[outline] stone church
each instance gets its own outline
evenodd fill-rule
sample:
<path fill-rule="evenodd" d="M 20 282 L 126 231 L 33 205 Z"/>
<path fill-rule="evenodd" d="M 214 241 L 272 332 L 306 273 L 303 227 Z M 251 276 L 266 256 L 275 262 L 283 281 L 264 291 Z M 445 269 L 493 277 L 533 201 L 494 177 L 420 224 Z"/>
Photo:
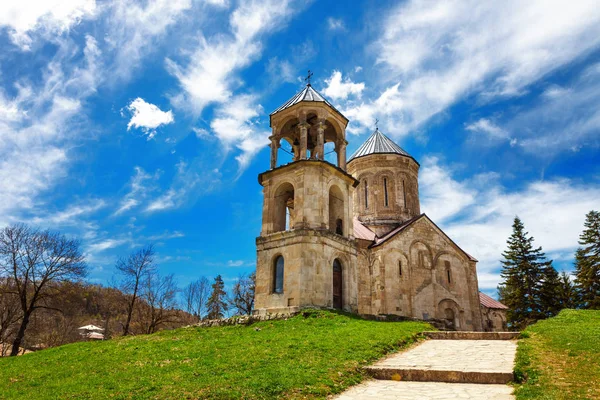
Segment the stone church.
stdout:
<path fill-rule="evenodd" d="M 261 234 L 257 239 L 257 257 L 255 311 L 258 315 L 293 312 L 305 307 L 335 308 L 364 315 L 394 315 L 424 319 L 444 320 L 450 327 L 460 330 L 482 330 L 482 324 L 475 259 L 457 245 L 426 215 L 421 213 L 418 186 L 419 162 L 377 129 L 347 161 L 346 156 L 346 128 L 349 120 L 309 84 L 269 116 L 272 129 L 270 169 L 257 178 L 263 187 L 264 198 Z M 277 158 L 282 139 L 291 146 L 292 162 L 279 166 Z M 336 164 L 325 161 L 325 147 L 333 145 L 337 158 Z"/>

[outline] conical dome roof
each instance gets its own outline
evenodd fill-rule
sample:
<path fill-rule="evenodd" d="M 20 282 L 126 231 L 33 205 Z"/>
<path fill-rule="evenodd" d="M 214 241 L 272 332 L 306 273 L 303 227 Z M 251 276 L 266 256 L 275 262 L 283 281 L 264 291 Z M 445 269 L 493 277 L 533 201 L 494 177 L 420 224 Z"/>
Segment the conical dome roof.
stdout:
<path fill-rule="evenodd" d="M 414 158 L 399 146 L 377 129 L 373 133 L 351 156 L 348 161 L 350 161 L 354 159 L 372 154 L 398 154 L 409 157 Z"/>
<path fill-rule="evenodd" d="M 331 103 L 309 84 L 307 84 L 304 89 L 299 92 L 278 108 L 270 114 L 272 116 L 277 113 L 289 108 L 301 102 L 322 102 L 326 104 L 345 118 Z"/>

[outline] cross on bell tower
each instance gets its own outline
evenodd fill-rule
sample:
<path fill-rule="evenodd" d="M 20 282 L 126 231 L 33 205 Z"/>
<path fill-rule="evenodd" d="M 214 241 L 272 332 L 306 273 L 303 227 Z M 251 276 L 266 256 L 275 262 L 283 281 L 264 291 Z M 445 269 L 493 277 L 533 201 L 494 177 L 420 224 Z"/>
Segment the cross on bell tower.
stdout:
<path fill-rule="evenodd" d="M 307 86 L 311 86 L 311 78 L 313 75 L 313 74 L 309 68 L 307 75 L 308 76 L 304 79 L 307 83 Z"/>

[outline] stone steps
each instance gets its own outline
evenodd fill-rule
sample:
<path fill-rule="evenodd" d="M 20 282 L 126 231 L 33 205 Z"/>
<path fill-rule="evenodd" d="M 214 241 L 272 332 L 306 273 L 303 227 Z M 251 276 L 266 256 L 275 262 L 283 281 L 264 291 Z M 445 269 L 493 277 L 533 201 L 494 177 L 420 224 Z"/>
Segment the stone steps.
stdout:
<path fill-rule="evenodd" d="M 428 382 L 463 383 L 482 384 L 507 384 L 513 380 L 513 372 L 485 372 L 471 371 L 449 370 L 434 370 L 414 368 L 383 367 L 379 366 L 365 367 L 366 372 L 372 377 L 379 380 L 409 381 Z"/>
<path fill-rule="evenodd" d="M 427 338 L 435 340 L 513 340 L 518 338 L 520 332 L 480 332 L 458 331 L 427 331 L 422 333 Z"/>
<path fill-rule="evenodd" d="M 480 332 L 443 332 L 439 337 L 436 332 L 432 332 L 434 340 L 428 340 L 405 352 L 393 355 L 370 366 L 365 367 L 365 371 L 375 379 L 384 380 L 455 383 L 490 384 L 505 384 L 513 381 L 513 364 L 516 351 L 516 341 L 507 340 L 512 335 L 503 335 L 487 334 Z M 475 338 L 477 339 L 465 339 L 465 337 Z M 505 336 L 506 340 L 498 340 Z M 445 339 L 436 339 L 443 336 Z"/>

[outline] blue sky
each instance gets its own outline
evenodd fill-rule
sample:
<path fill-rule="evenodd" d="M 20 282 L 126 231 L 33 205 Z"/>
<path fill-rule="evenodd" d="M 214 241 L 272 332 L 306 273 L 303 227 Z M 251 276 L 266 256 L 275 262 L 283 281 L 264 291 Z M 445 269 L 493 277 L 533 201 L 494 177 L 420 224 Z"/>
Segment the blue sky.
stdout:
<path fill-rule="evenodd" d="M 559 269 L 569 270 L 586 211 L 600 208 L 600 12 L 595 1 L 508 1 L 392 2 L 180 0 L 114 1 L 75 0 L 11 1 L 0 8 L 0 222 L 2 226 L 19 221 L 79 236 L 90 266 L 89 281 L 107 283 L 113 275 L 115 259 L 149 242 L 155 243 L 161 272 L 174 273 L 181 286 L 203 275 L 211 278 L 220 273 L 229 282 L 255 268 L 255 238 L 260 232 L 262 197 L 256 175 L 269 167 L 269 113 L 302 88 L 307 69 L 314 71 L 313 85 L 350 119 L 348 156 L 366 139 L 378 117 L 380 129 L 421 162 L 420 187 L 422 209 L 467 251 L 479 259 L 479 286 L 491 294 L 499 281 L 499 262 L 516 213 Z"/>

